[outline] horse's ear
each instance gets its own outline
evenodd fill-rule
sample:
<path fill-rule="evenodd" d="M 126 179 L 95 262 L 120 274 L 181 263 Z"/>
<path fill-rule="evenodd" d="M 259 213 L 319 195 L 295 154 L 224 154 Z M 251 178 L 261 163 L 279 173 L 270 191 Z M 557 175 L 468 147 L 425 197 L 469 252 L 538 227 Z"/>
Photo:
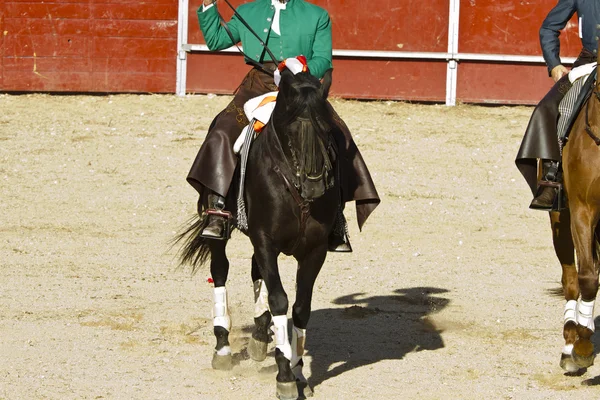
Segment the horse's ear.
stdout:
<path fill-rule="evenodd" d="M 322 98 L 325 99 L 328 97 L 329 92 L 332 82 L 332 73 L 333 69 L 331 68 L 324 73 L 322 80 L 320 90 Z"/>
<path fill-rule="evenodd" d="M 281 73 L 281 79 L 279 85 L 279 90 L 280 94 L 283 94 L 284 98 L 289 98 L 291 95 L 291 91 L 293 91 L 292 85 L 291 83 L 294 77 L 294 75 L 289 69 L 285 68 Z"/>

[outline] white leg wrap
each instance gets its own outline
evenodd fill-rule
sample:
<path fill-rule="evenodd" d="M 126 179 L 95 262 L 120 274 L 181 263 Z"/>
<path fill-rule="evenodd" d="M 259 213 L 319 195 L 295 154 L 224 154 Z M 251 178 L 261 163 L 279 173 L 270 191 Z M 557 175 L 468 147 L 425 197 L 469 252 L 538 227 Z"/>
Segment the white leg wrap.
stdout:
<path fill-rule="evenodd" d="M 571 355 L 569 354 L 571 354 L 574 347 L 573 343 L 568 345 L 565 345 L 563 348 L 563 354 Z"/>
<path fill-rule="evenodd" d="M 301 359 L 304 353 L 304 349 L 306 333 L 306 329 L 297 328 L 296 326 L 293 326 L 292 333 L 292 338 L 291 342 L 292 354 L 291 365 L 292 367 L 296 366 Z"/>
<path fill-rule="evenodd" d="M 593 318 L 594 310 L 594 305 L 595 301 L 593 300 L 589 302 L 584 301 L 580 299 L 577 306 L 577 323 L 588 328 L 593 331 L 595 331 L 595 326 Z"/>
<path fill-rule="evenodd" d="M 213 320 L 213 326 L 219 326 L 224 328 L 230 332 L 231 326 L 231 321 L 230 316 L 228 310 L 228 304 L 227 293 L 226 289 L 223 285 L 222 287 L 214 287 L 214 297 Z"/>
<path fill-rule="evenodd" d="M 255 305 L 254 318 L 260 317 L 264 312 L 269 310 L 268 303 L 268 292 L 265 284 L 263 280 L 259 279 L 254 282 L 254 295 Z"/>
<path fill-rule="evenodd" d="M 227 355 L 231 354 L 231 350 L 230 346 L 223 346 L 222 348 L 216 351 L 216 355 L 217 354 L 221 356 Z"/>
<path fill-rule="evenodd" d="M 281 351 L 288 360 L 292 360 L 292 349 L 289 341 L 289 337 L 287 327 L 287 315 L 281 315 L 279 316 L 273 316 L 274 333 L 275 343 L 277 348 Z"/>
<path fill-rule="evenodd" d="M 575 300 L 570 300 L 566 302 L 564 310 L 564 324 L 565 324 L 570 321 L 577 322 L 576 318 L 577 308 L 577 301 Z"/>

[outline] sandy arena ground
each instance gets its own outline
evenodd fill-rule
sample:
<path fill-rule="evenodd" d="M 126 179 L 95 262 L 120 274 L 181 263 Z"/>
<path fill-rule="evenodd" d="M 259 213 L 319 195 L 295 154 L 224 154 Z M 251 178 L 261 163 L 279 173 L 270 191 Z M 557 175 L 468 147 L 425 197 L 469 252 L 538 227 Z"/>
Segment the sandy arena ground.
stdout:
<path fill-rule="evenodd" d="M 212 371 L 210 363 L 214 345 L 211 314 L 212 292 L 207 268 L 192 277 L 189 271 L 176 269 L 175 251 L 167 243 L 195 211 L 196 193 L 184 180 L 213 116 L 229 102 L 228 96 L 98 96 L 0 95 L 0 255 L 0 399 L 274 399 L 276 370 L 272 354 L 262 364 L 248 360 L 245 349 L 250 336 L 253 309 L 249 241 L 237 232 L 228 247 L 232 266 L 228 285 L 234 327 L 231 338 L 237 366 L 230 372 Z M 527 399 L 598 398 L 600 366 L 593 366 L 581 377 L 566 377 L 558 364 L 562 342 L 562 297 L 555 295 L 560 286 L 560 267 L 553 253 L 547 214 L 528 210 L 530 194 L 513 161 L 532 108 L 428 105 L 391 102 L 333 101 L 334 106 L 349 125 L 377 184 L 382 203 L 359 234 L 353 206 L 347 208 L 354 253 L 330 254 L 316 284 L 304 369 L 317 399 Z M 281 271 L 289 297 L 294 298 L 294 259 L 281 257 Z"/>

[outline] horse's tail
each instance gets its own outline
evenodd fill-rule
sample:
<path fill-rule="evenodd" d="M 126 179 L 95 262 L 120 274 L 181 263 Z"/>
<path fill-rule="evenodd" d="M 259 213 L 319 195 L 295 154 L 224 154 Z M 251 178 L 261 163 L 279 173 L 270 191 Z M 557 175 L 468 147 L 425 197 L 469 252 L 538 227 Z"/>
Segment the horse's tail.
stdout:
<path fill-rule="evenodd" d="M 184 266 L 188 265 L 192 267 L 192 274 L 196 273 L 201 266 L 206 262 L 210 255 L 208 240 L 200 235 L 201 232 L 205 225 L 205 221 L 197 215 L 189 220 L 190 226 L 181 233 L 176 236 L 172 241 L 173 246 L 183 241 L 183 243 L 178 253 L 179 262 L 179 266 Z"/>

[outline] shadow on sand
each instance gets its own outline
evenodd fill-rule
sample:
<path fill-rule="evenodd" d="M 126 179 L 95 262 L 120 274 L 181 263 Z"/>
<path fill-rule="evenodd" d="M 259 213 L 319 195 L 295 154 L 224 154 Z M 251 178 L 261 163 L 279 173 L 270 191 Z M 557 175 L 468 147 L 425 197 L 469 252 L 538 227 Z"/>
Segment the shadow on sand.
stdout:
<path fill-rule="evenodd" d="M 327 380 L 350 370 L 372 364 L 382 360 L 393 359 L 402 359 L 406 354 L 414 351 L 433 350 L 444 348 L 441 332 L 427 317 L 441 310 L 449 304 L 449 300 L 436 295 L 449 291 L 445 289 L 426 287 L 417 287 L 405 289 L 396 289 L 396 295 L 366 297 L 361 293 L 338 297 L 333 302 L 347 307 L 316 310 L 312 312 L 307 334 L 306 354 L 312 357 L 309 384 L 314 387 Z"/>

